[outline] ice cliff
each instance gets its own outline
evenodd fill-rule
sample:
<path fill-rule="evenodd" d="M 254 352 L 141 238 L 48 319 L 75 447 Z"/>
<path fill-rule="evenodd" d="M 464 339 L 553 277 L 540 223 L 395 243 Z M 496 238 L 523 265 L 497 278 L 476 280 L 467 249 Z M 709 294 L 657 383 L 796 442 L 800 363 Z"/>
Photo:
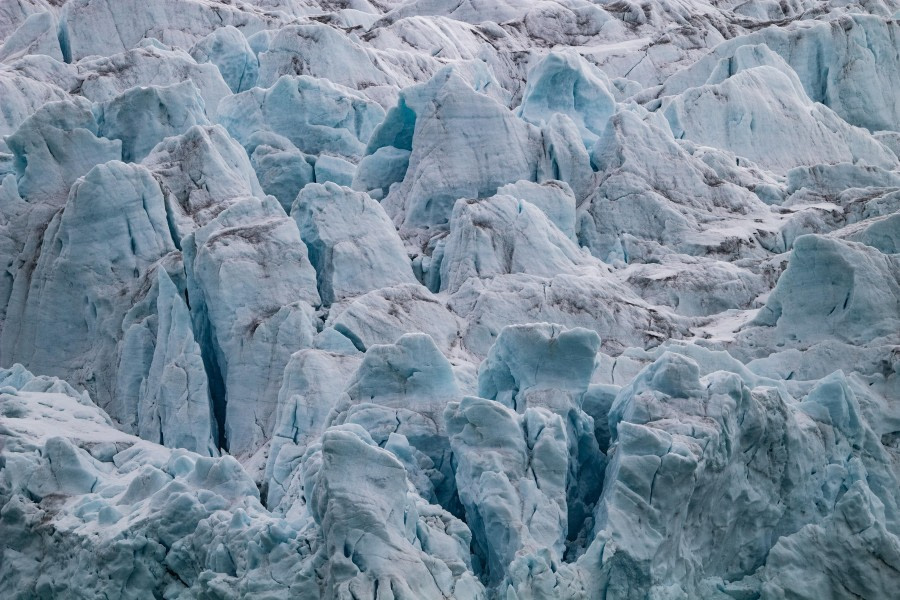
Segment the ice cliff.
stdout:
<path fill-rule="evenodd" d="M 900 7 L 896 0 L 760 0 L 0 0 L 0 598 L 463 600 L 889 600 L 900 597 Z"/>

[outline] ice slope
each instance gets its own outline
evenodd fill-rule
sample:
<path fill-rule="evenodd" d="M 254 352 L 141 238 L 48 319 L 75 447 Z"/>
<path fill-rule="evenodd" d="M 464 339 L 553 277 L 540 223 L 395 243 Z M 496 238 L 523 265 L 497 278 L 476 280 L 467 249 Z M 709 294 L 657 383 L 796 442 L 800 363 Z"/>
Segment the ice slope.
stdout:
<path fill-rule="evenodd" d="M 0 598 L 343 599 L 887 600 L 900 590 L 900 97 L 900 5 L 895 0 L 750 2 L 539 0 L 0 0 Z"/>

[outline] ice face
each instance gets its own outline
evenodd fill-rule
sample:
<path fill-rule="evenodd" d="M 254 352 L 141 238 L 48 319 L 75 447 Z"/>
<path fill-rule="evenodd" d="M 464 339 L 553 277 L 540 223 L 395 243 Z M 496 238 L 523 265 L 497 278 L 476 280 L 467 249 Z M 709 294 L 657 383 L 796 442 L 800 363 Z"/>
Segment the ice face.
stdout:
<path fill-rule="evenodd" d="M 459 200 L 454 207 L 441 263 L 441 289 L 456 293 L 469 278 L 484 279 L 501 274 L 524 273 L 548 277 L 560 273 L 572 273 L 593 268 L 602 273 L 602 266 L 562 233 L 539 208 L 532 204 L 509 196 L 498 195 L 482 200 Z"/>
<path fill-rule="evenodd" d="M 609 90 L 610 82 L 604 73 L 576 54 L 549 53 L 528 75 L 528 82 L 524 91 L 522 103 L 516 113 L 525 120 L 540 125 L 549 121 L 554 115 L 561 114 L 568 116 L 575 122 L 586 147 L 590 148 L 605 128 L 606 122 L 615 110 L 615 101 Z"/>
<path fill-rule="evenodd" d="M 844 162 L 857 162 L 889 168 L 896 167 L 896 156 L 864 131 L 849 125 L 828 109 L 813 104 L 805 94 L 796 77 L 790 77 L 781 70 L 767 64 L 738 72 L 721 83 L 692 88 L 673 98 L 663 100 L 663 110 L 676 137 L 688 139 L 704 145 L 728 149 L 776 172 L 799 165 Z"/>
<path fill-rule="evenodd" d="M 416 283 L 411 266 L 399 237 L 381 205 L 366 195 L 332 183 L 307 185 L 296 198 L 291 213 L 309 250 L 310 259 L 316 269 L 319 293 L 324 303 L 329 304 L 382 288 Z"/>
<path fill-rule="evenodd" d="M 298 77 L 284 76 L 275 81 L 267 89 L 255 88 L 227 98 L 219 110 L 219 122 L 228 129 L 229 133 L 245 145 L 249 143 L 251 135 L 261 132 L 271 132 L 284 137 L 301 151 L 317 155 L 323 152 L 357 158 L 361 156 L 373 131 L 384 115 L 383 108 L 351 90 L 322 79 L 317 79 L 307 76 Z M 298 118 L 298 111 L 302 111 L 304 118 Z"/>
<path fill-rule="evenodd" d="M 208 125 L 204 104 L 197 87 L 190 80 L 173 86 L 132 88 L 107 103 L 98 106 L 100 136 L 115 140 L 122 140 L 122 158 L 127 162 L 140 162 L 160 142 L 166 138 L 182 134 L 194 125 Z"/>
<path fill-rule="evenodd" d="M 516 118 L 513 113 L 497 102 L 477 92 L 452 70 L 446 69 L 426 83 L 403 90 L 398 105 L 391 109 L 370 140 L 367 154 L 385 146 L 410 150 L 409 165 L 403 178 L 384 200 L 385 207 L 395 220 L 407 228 L 436 226 L 449 222 L 455 200 L 464 197 L 490 195 L 501 185 L 533 177 L 541 151 L 540 133 L 538 129 Z M 477 122 L 491 125 L 476 126 Z M 473 173 L 471 165 L 478 165 Z"/>
<path fill-rule="evenodd" d="M 244 35 L 237 29 L 231 25 L 214 30 L 191 48 L 191 56 L 199 63 L 210 62 L 216 66 L 219 70 L 232 92 L 237 93 L 251 89 L 257 82 L 259 66 L 257 58 Z"/>
<path fill-rule="evenodd" d="M 897 0 L 777 1 L 403 0 L 0 0 L 0 598 L 459 600 L 882 600 L 896 597 L 900 584 L 900 119 Z"/>
<path fill-rule="evenodd" d="M 167 224 L 164 200 L 158 184 L 145 167 L 113 161 L 95 167 L 73 185 L 64 209 L 56 214 L 47 226 L 43 238 L 44 251 L 31 272 L 29 286 L 24 278 L 17 278 L 7 310 L 7 324 L 0 339 L 5 360 L 27 362 L 42 370 L 53 370 L 88 388 L 96 399 L 104 406 L 113 401 L 118 340 L 122 338 L 121 326 L 126 314 L 140 296 L 158 261 L 176 249 Z M 114 240 L 117 251 L 109 252 L 106 247 Z"/>
<path fill-rule="evenodd" d="M 182 239 L 195 327 L 200 331 L 199 343 L 207 348 L 205 359 L 212 378 L 214 404 L 221 424 L 220 443 L 236 454 L 255 451 L 271 434 L 276 406 L 268 399 L 276 397 L 283 371 L 292 353 L 310 344 L 315 331 L 312 307 L 319 304 L 314 271 L 295 224 L 271 196 L 261 200 L 252 197 L 238 200 L 211 221 Z M 272 285 L 261 286 L 251 282 L 270 280 Z"/>

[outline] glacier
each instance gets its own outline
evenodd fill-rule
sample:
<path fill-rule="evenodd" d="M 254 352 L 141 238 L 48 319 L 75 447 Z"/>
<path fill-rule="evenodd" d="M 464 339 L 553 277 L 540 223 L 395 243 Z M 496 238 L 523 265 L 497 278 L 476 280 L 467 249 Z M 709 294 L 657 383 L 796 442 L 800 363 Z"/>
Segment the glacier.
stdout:
<path fill-rule="evenodd" d="M 0 597 L 13 599 L 668 600 L 891 600 L 900 596 L 900 1 L 861 0 L 0 0 Z"/>

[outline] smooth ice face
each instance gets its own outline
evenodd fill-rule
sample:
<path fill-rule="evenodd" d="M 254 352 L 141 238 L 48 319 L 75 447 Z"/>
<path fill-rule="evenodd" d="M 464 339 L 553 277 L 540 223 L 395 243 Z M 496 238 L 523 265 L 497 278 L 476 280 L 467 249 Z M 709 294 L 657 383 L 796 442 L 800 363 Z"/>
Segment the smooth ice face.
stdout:
<path fill-rule="evenodd" d="M 38 12 L 30 14 L 14 33 L 7 38 L 0 48 L 0 60 L 6 61 L 31 55 L 45 55 L 59 61 L 64 60 L 58 34 L 58 24 L 53 14 L 49 12 Z"/>
<path fill-rule="evenodd" d="M 897 278 L 900 268 L 896 255 L 884 254 L 871 247 L 838 241 L 814 235 L 799 237 L 795 242 L 788 268 L 779 280 L 766 305 L 756 317 L 756 323 L 775 327 L 778 335 L 802 344 L 828 339 L 837 339 L 860 343 L 895 334 L 900 326 L 900 283 Z"/>
<path fill-rule="evenodd" d="M 575 217 L 576 199 L 571 187 L 564 181 L 551 180 L 538 184 L 524 180 L 503 186 L 498 189 L 498 195 L 507 195 L 527 201 L 541 209 L 557 228 L 569 237 L 574 239 L 575 233 Z"/>
<path fill-rule="evenodd" d="M 397 0 L 0 0 L 0 598 L 452 600 L 884 600 L 900 590 L 900 99 L 899 0 L 783 1 Z"/>
<path fill-rule="evenodd" d="M 122 140 L 122 158 L 127 162 L 138 162 L 148 155 L 158 143 L 169 137 L 181 134 L 195 125 L 208 125 L 204 104 L 197 87 L 189 80 L 180 84 L 162 87 L 133 88 L 100 107 L 98 120 L 100 133 L 103 137 Z"/>
<path fill-rule="evenodd" d="M 19 192 L 23 198 L 34 203 L 51 203 L 58 206 L 63 205 L 75 180 L 86 174 L 96 165 L 123 158 L 121 142 L 102 137 L 90 103 L 80 98 L 73 102 L 65 101 L 47 103 L 21 124 L 15 133 L 5 140 L 13 155 L 13 165 Z"/>
<path fill-rule="evenodd" d="M 216 66 L 219 70 L 232 92 L 237 93 L 250 89 L 256 85 L 259 67 L 257 58 L 243 34 L 233 26 L 226 26 L 213 31 L 191 48 L 191 56 L 199 63 L 210 62 Z"/>

